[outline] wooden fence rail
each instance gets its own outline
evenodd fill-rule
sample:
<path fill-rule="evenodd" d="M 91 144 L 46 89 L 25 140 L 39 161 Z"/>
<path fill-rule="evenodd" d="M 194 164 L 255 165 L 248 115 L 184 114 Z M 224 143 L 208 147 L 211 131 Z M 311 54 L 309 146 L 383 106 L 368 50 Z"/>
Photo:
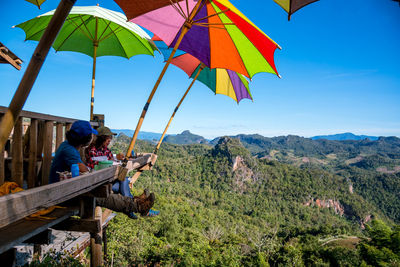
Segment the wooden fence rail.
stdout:
<path fill-rule="evenodd" d="M 0 154 L 0 186 L 6 180 L 15 182 L 22 187 L 25 181 L 27 188 L 34 188 L 35 186 L 48 184 L 48 180 L 52 157 L 53 154 L 58 147 L 65 139 L 65 134 L 70 128 L 72 124 L 77 119 L 56 116 L 28 111 L 21 111 L 20 116 L 16 123 L 11 135 L 9 144 L 4 148 L 0 148 L 0 150 L 5 149 Z M 7 107 L 0 106 L 0 117 L 7 112 Z M 91 122 L 92 126 L 99 126 L 98 122 Z M 4 155 L 6 151 L 6 158 Z"/>

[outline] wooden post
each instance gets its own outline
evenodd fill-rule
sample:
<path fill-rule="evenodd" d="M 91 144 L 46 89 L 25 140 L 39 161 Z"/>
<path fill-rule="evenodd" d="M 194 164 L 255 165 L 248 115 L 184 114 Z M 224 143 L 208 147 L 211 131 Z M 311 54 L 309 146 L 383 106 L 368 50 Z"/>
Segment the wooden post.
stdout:
<path fill-rule="evenodd" d="M 164 67 L 151 92 L 145 105 L 143 109 L 137 125 L 134 134 L 127 150 L 126 157 L 126 161 L 130 157 L 138 136 L 141 127 L 149 106 L 154 95 L 167 69 L 170 64 L 172 59 L 182 40 L 185 35 L 190 29 L 193 23 L 193 19 L 197 13 L 200 5 L 204 1 L 198 1 L 192 12 L 187 19 L 181 30 L 180 36 L 179 36 L 171 54 Z"/>
<path fill-rule="evenodd" d="M 38 128 L 37 145 L 37 159 L 42 160 L 43 148 L 44 141 L 45 127 L 45 122 L 40 120 L 39 122 L 38 120 Z"/>
<path fill-rule="evenodd" d="M 41 185 L 45 185 L 48 184 L 50 172 L 51 163 L 52 159 L 52 155 L 53 135 L 53 121 L 46 121 L 45 124 L 44 130 L 44 134 L 43 139 L 44 137 L 43 153 L 42 174 L 42 181 Z"/>
<path fill-rule="evenodd" d="M 205 66 L 202 62 L 199 70 L 193 79 L 191 83 L 182 97 L 172 114 L 163 132 L 153 153 L 156 154 L 157 154 L 165 135 L 170 125 L 170 124 L 179 108 L 181 104 L 185 98 L 192 87 L 194 83 L 197 79 L 203 69 L 204 69 Z"/>
<path fill-rule="evenodd" d="M 72 123 L 66 123 L 64 135 L 64 140 L 66 140 L 66 134 L 70 129 L 72 127 Z"/>
<path fill-rule="evenodd" d="M 103 264 L 102 249 L 102 228 L 100 228 L 100 231 L 96 233 L 90 233 L 91 239 L 91 266 L 95 267 L 104 265 Z M 102 225 L 102 211 L 101 207 L 97 206 L 95 210 L 95 220 L 100 220 L 100 225 Z"/>
<path fill-rule="evenodd" d="M 4 146 L 13 127 L 18 118 L 20 113 L 31 90 L 35 81 L 46 58 L 51 46 L 76 0 L 61 0 L 49 24 L 39 42 L 35 50 L 28 66 L 12 99 L 7 111 L 0 122 L 0 147 Z"/>
<path fill-rule="evenodd" d="M 56 126 L 56 140 L 55 151 L 57 150 L 60 145 L 63 141 L 64 140 L 63 129 L 63 124 L 61 123 L 57 123 Z"/>
<path fill-rule="evenodd" d="M 0 185 L 2 185 L 4 183 L 5 179 L 5 159 L 4 161 L 5 147 L 3 146 L 1 147 L 0 148 Z"/>
<path fill-rule="evenodd" d="M 36 119 L 32 119 L 31 122 L 30 128 L 29 145 L 29 158 L 28 169 L 27 182 L 28 188 L 32 188 L 35 187 L 37 174 L 36 172 L 37 154 L 37 144 L 38 126 L 38 122 Z"/>
<path fill-rule="evenodd" d="M 21 188 L 23 184 L 23 138 L 22 121 L 22 117 L 20 117 L 16 122 L 14 129 L 13 137 L 12 142 L 12 166 L 11 179 L 12 181 L 17 183 Z"/>

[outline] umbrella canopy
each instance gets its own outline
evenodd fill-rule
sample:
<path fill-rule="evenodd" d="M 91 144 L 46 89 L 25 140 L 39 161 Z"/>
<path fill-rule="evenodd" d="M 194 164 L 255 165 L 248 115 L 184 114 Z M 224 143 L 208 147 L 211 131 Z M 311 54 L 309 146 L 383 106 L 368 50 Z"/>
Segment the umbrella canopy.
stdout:
<path fill-rule="evenodd" d="M 243 99 L 252 99 L 252 97 L 249 88 L 249 82 L 243 75 L 230 70 L 218 68 L 216 69 L 211 69 L 207 67 L 202 67 L 205 65 L 199 61 L 199 60 L 188 53 L 187 53 L 178 49 L 170 63 L 182 69 L 191 79 L 197 77 L 197 80 L 204 84 L 216 94 L 220 94 L 228 96 L 238 103 Z M 152 39 L 164 57 L 165 61 L 168 59 L 172 51 L 163 41 L 156 36 L 155 35 Z"/>
<path fill-rule="evenodd" d="M 73 51 L 82 53 L 87 55 L 93 57 L 92 92 L 91 105 L 91 118 L 92 120 L 93 110 L 96 61 L 97 57 L 106 56 L 117 56 L 129 58 L 135 55 L 142 54 L 154 55 L 155 46 L 151 41 L 149 35 L 134 23 L 128 22 L 125 16 L 121 13 L 96 6 L 81 7 L 73 7 L 71 11 L 52 46 L 57 51 Z M 50 11 L 40 16 L 15 26 L 24 30 L 26 34 L 26 40 L 40 40 L 41 37 L 55 11 Z"/>
<path fill-rule="evenodd" d="M 173 47 L 171 54 L 153 88 L 143 109 L 130 144 L 127 151 L 126 155 L 130 155 L 135 143 L 148 108 L 157 89 L 177 49 L 187 52 L 212 69 L 218 68 L 227 69 L 240 73 L 250 78 L 260 72 L 270 72 L 278 75 L 274 61 L 274 52 L 279 46 L 248 19 L 227 0 L 187 0 L 183 1 L 161 0 L 148 1 L 138 0 L 114 0 L 122 9 L 130 20 L 148 29 L 161 38 L 169 47 Z"/>
<path fill-rule="evenodd" d="M 319 1 L 317 0 L 274 0 L 277 4 L 281 6 L 288 14 L 288 20 L 290 20 L 292 14 L 303 7 L 314 2 Z"/>
<path fill-rule="evenodd" d="M 43 5 L 41 4 L 47 0 L 24 0 L 31 3 L 35 5 L 40 9 L 40 6 Z"/>
<path fill-rule="evenodd" d="M 227 0 L 201 0 L 169 1 L 115 0 L 131 21 L 136 23 L 149 30 L 158 36 L 170 47 L 174 47 L 178 41 L 183 27 L 191 28 L 187 32 L 178 46 L 179 49 L 193 55 L 210 68 L 224 68 L 232 70 L 251 78 L 257 73 L 262 72 L 277 73 L 274 61 L 274 52 L 279 46 L 257 27 Z"/>

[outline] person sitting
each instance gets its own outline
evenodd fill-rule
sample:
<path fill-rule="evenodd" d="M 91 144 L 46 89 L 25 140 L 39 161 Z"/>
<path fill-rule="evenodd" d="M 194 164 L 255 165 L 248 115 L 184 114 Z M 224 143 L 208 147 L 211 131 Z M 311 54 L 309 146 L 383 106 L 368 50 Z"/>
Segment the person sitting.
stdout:
<path fill-rule="evenodd" d="M 99 162 L 99 158 L 103 157 L 108 160 L 114 160 L 113 155 L 111 151 L 108 147 L 110 144 L 112 139 L 116 134 L 111 131 L 108 127 L 102 126 L 97 129 L 98 134 L 95 139 L 85 150 L 86 163 L 90 168 L 94 169 Z M 130 177 L 126 177 L 125 181 L 117 181 L 113 184 L 112 189 L 114 193 L 118 193 L 124 196 L 132 198 L 137 198 L 132 195 L 129 185 L 130 181 Z M 147 216 L 156 216 L 161 212 L 150 209 L 150 210 Z M 149 196 L 148 190 L 144 190 L 143 194 L 138 197 L 140 198 L 144 198 Z M 130 218 L 137 218 L 135 214 L 130 214 Z M 125 157 L 121 152 L 118 156 L 118 158 Z"/>
<path fill-rule="evenodd" d="M 66 134 L 66 140 L 59 147 L 56 152 L 52 162 L 49 179 L 50 183 L 60 182 L 59 172 L 71 171 L 72 164 L 78 164 L 80 173 L 84 173 L 90 171 L 83 162 L 80 156 L 79 150 L 89 145 L 92 140 L 94 134 L 99 134 L 96 130 L 92 128 L 88 121 L 79 120 L 74 122 L 69 130 Z M 154 203 L 155 197 L 154 193 L 152 193 L 147 196 L 139 198 L 133 198 L 117 194 L 112 194 L 106 198 L 96 198 L 96 205 L 104 207 L 118 212 L 122 212 L 129 216 L 133 213 L 138 212 L 143 216 L 147 215 Z"/>

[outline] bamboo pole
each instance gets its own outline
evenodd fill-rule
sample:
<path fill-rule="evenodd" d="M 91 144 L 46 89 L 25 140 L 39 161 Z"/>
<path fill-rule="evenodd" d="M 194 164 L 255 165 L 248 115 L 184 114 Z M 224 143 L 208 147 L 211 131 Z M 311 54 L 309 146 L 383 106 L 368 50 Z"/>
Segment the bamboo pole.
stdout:
<path fill-rule="evenodd" d="M 197 79 L 202 70 L 204 69 L 205 65 L 202 63 L 199 70 L 195 76 L 191 83 L 184 94 L 173 112 L 163 132 L 153 153 L 156 154 L 157 154 L 165 135 L 170 125 L 170 124 L 179 108 L 181 104 L 187 95 L 190 90 Z"/>
<path fill-rule="evenodd" d="M 33 86 L 34 83 L 47 56 L 48 52 L 65 20 L 76 0 L 61 0 L 54 14 L 39 43 L 35 50 L 28 66 L 13 97 L 6 113 L 0 121 L 0 147 L 4 147 L 4 146 L 19 115 Z"/>
<path fill-rule="evenodd" d="M 170 63 L 182 40 L 185 35 L 190 29 L 193 23 L 193 19 L 197 13 L 200 5 L 203 1 L 198 1 L 192 12 L 189 17 L 185 22 L 181 29 L 181 33 L 174 47 L 172 52 L 163 69 L 150 94 L 146 103 L 143 109 L 135 130 L 134 134 L 132 138 L 129 146 L 127 150 L 125 161 L 127 161 L 130 156 L 135 144 L 141 127 L 149 106 L 154 95 Z"/>
<path fill-rule="evenodd" d="M 97 37 L 98 33 L 98 19 L 96 16 L 95 33 L 95 37 L 93 43 L 94 50 L 93 57 L 93 64 L 92 79 L 91 98 L 90 117 L 90 121 L 94 120 L 93 119 L 94 100 L 95 79 L 96 69 L 97 50 L 98 46 L 98 42 Z"/>

